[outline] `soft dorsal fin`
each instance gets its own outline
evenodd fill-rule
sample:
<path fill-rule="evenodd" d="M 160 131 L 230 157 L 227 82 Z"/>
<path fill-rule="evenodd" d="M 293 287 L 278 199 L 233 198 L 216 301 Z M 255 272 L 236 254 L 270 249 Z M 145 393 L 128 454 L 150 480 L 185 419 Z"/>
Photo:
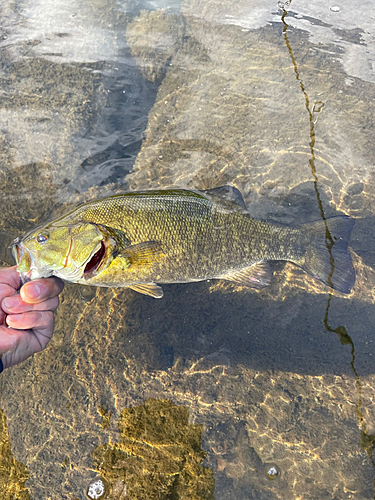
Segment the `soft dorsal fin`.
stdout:
<path fill-rule="evenodd" d="M 161 245 L 158 241 L 147 241 L 132 245 L 127 247 L 118 254 L 124 258 L 128 261 L 130 265 L 135 266 L 135 265 L 144 266 L 152 265 L 156 261 L 160 259 L 164 254 L 162 250 Z"/>
<path fill-rule="evenodd" d="M 224 185 L 213 189 L 205 190 L 204 193 L 220 198 L 226 201 L 229 201 L 238 205 L 242 207 L 240 208 L 247 209 L 242 195 L 240 191 L 236 188 L 232 186 L 228 185 Z"/>
<path fill-rule="evenodd" d="M 154 298 L 162 298 L 163 296 L 163 292 L 162 288 L 154 283 L 147 283 L 145 284 L 135 284 L 128 287 L 131 288 L 131 289 L 142 294 L 148 295 Z"/>
<path fill-rule="evenodd" d="M 243 269 L 238 271 L 229 272 L 225 274 L 220 276 L 219 278 L 234 282 L 239 284 L 257 289 L 260 289 L 270 284 L 272 278 L 272 274 L 270 266 L 267 262 L 259 262 L 248 268 Z"/>

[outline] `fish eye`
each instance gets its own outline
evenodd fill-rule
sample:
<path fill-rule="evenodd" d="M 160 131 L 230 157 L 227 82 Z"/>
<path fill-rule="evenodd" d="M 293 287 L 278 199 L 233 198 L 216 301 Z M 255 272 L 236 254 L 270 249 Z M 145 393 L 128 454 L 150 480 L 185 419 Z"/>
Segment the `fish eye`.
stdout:
<path fill-rule="evenodd" d="M 37 242 L 43 244 L 41 243 L 45 243 L 48 240 L 49 236 L 47 233 L 40 233 L 36 238 Z"/>

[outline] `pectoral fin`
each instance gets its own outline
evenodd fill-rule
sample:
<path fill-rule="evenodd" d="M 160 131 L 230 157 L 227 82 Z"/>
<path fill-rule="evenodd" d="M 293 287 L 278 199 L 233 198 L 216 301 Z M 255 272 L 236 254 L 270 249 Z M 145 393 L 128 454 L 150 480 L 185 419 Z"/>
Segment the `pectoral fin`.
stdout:
<path fill-rule="evenodd" d="M 272 278 L 272 274 L 270 266 L 267 262 L 259 262 L 248 268 L 243 269 L 239 271 L 230 272 L 224 275 L 221 275 L 220 278 L 237 283 L 241 285 L 251 287 L 256 289 L 260 289 L 270 284 Z"/>
<path fill-rule="evenodd" d="M 162 298 L 163 296 L 163 292 L 162 288 L 154 283 L 149 283 L 145 284 L 135 284 L 128 287 L 130 288 L 137 292 L 156 298 Z"/>
<path fill-rule="evenodd" d="M 130 266 L 151 266 L 154 262 L 159 260 L 164 254 L 162 250 L 159 242 L 155 241 L 148 241 L 146 242 L 142 242 L 138 244 L 132 245 L 127 247 L 118 254 L 119 256 L 124 258 L 128 261 Z"/>

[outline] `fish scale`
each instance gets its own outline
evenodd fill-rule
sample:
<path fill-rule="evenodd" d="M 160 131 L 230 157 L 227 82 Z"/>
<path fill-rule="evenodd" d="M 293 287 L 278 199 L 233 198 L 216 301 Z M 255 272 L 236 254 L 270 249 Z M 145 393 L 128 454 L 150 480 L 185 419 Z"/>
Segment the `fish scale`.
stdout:
<path fill-rule="evenodd" d="M 33 279 L 53 274 L 69 281 L 99 286 L 125 286 L 156 297 L 162 297 L 162 290 L 156 283 L 181 283 L 212 279 L 225 279 L 256 288 L 266 286 L 271 281 L 271 270 L 268 261 L 279 260 L 291 261 L 332 288 L 348 294 L 354 283 L 355 273 L 346 247 L 354 221 L 343 215 L 303 225 L 296 228 L 253 218 L 246 209 L 240 193 L 235 188 L 223 187 L 202 192 L 180 189 L 124 193 L 85 204 L 59 219 L 33 231 L 15 245 L 15 255 L 20 273 Z M 56 249 L 60 249 L 61 265 L 56 264 Z M 54 251 L 54 263 L 49 265 L 49 254 Z M 70 239 L 68 249 L 66 230 Z"/>

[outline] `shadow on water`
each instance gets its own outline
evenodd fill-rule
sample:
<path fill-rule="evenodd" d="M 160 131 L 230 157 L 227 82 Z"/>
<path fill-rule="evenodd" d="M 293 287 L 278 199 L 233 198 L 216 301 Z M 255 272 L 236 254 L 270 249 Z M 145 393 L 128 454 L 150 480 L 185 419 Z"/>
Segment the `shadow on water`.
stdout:
<path fill-rule="evenodd" d="M 146 363 L 149 369 L 168 369 L 179 357 L 187 362 L 203 358 L 211 359 L 213 363 L 235 366 L 240 365 L 257 370 L 280 370 L 303 374 L 319 375 L 324 374 L 341 374 L 352 375 L 349 353 L 346 353 L 336 336 L 329 335 L 324 323 L 327 305 L 326 296 L 309 297 L 310 307 L 316 312 L 312 317 L 306 318 L 304 293 L 288 298 L 280 303 L 250 292 L 223 293 L 219 291 L 209 293 L 209 283 L 183 285 L 163 285 L 165 294 L 162 301 L 157 301 L 138 295 L 134 295 L 125 320 L 129 338 L 128 354 Z M 342 315 L 342 321 L 346 324 L 351 324 L 349 312 L 345 314 L 346 302 L 335 299 L 335 306 Z M 155 360 L 147 359 L 149 353 L 143 351 L 145 344 L 160 352 Z M 142 334 L 147 340 L 141 341 L 137 327 L 142 320 Z M 373 373 L 373 368 L 368 364 L 361 373 Z M 134 294 L 128 290 L 122 293 Z"/>

